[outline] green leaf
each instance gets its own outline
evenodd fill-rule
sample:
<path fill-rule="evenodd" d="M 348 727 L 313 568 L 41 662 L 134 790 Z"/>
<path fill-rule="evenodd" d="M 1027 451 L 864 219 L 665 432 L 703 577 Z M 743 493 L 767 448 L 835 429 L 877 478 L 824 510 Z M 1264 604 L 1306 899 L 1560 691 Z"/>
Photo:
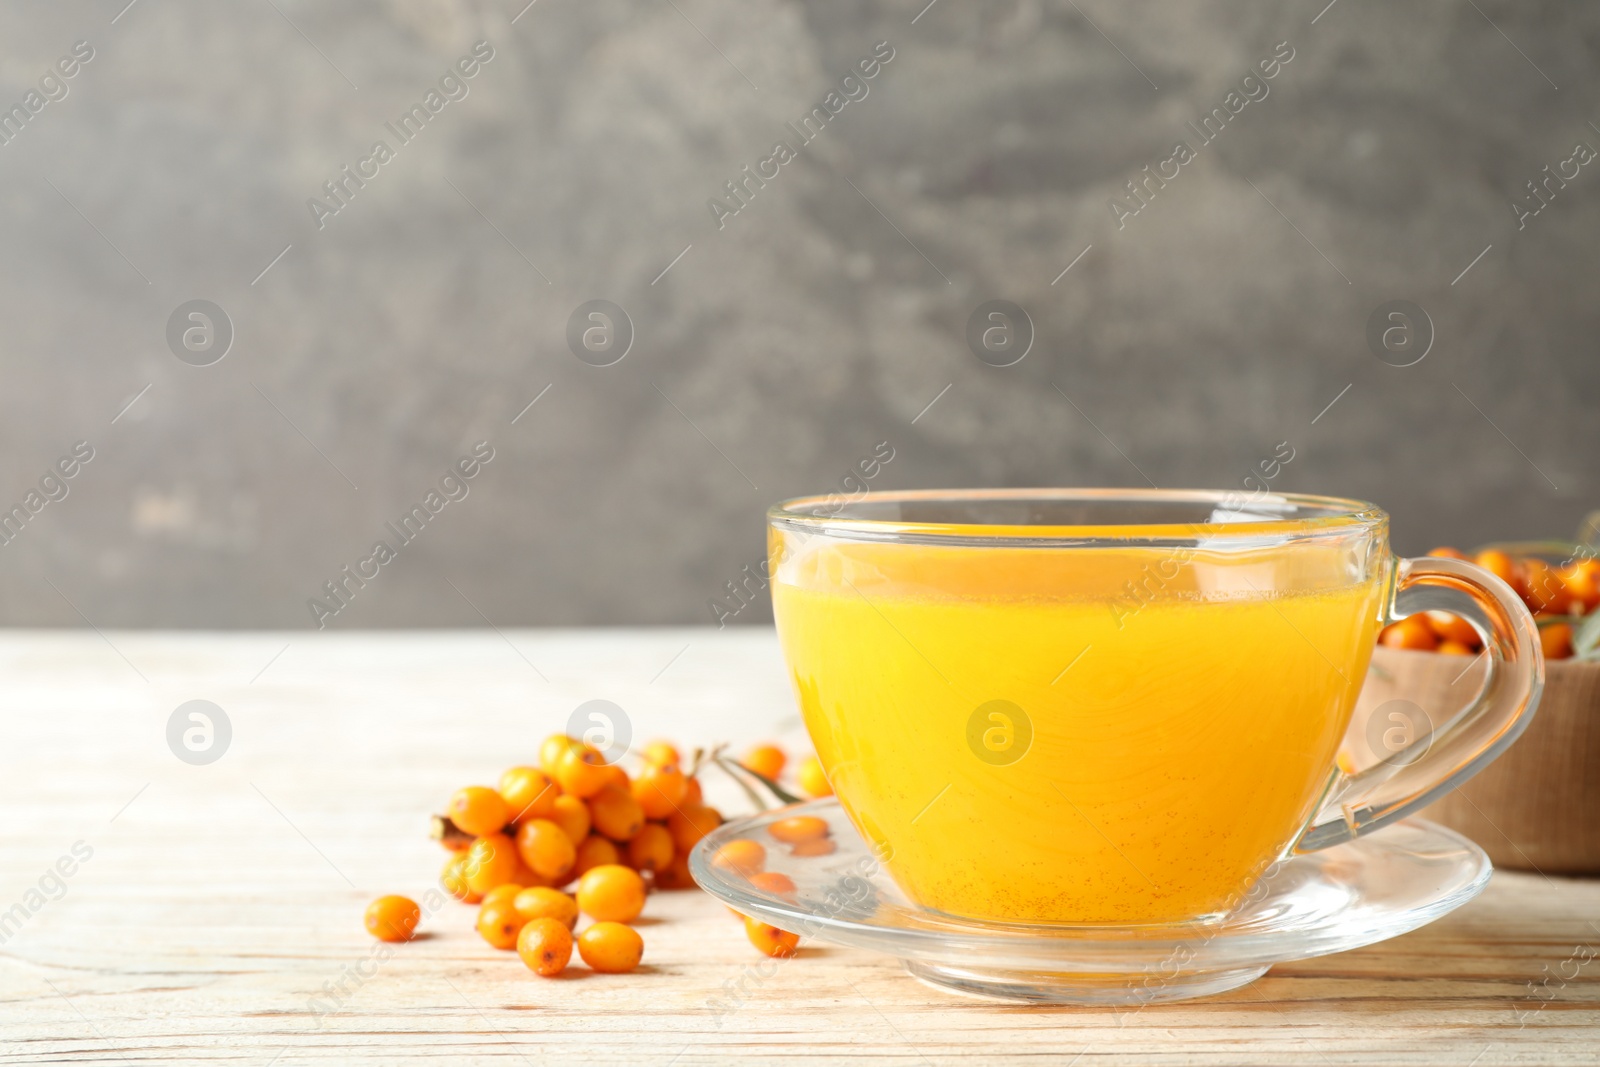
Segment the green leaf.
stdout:
<path fill-rule="evenodd" d="M 801 802 L 803 798 L 793 795 L 772 780 L 729 758 L 719 755 L 715 759 L 716 765 L 746 788 L 747 792 L 751 789 L 743 776 L 753 778 L 764 787 L 782 804 L 792 804 Z M 761 803 L 760 807 L 764 809 L 765 805 Z"/>
<path fill-rule="evenodd" d="M 1600 610 L 1596 610 L 1588 615 L 1574 633 L 1573 640 L 1574 658 L 1587 661 L 1600 661 Z"/>

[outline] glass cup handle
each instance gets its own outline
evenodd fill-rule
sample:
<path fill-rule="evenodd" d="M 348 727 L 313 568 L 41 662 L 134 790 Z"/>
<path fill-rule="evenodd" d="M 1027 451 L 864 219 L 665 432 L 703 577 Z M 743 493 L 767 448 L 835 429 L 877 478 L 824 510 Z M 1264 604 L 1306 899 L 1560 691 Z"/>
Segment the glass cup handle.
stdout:
<path fill-rule="evenodd" d="M 1487 658 L 1487 674 L 1477 697 L 1449 721 L 1416 738 L 1380 763 L 1354 774 L 1338 774 L 1321 809 L 1295 844 L 1295 852 L 1311 852 L 1347 841 L 1410 815 L 1471 778 L 1517 739 L 1534 714 L 1544 685 L 1544 665 L 1534 620 L 1519 596 L 1502 580 L 1476 565 L 1449 558 L 1428 557 L 1398 560 L 1393 595 L 1385 613 L 1384 624 L 1427 610 L 1447 611 L 1464 619 L 1477 631 Z"/>

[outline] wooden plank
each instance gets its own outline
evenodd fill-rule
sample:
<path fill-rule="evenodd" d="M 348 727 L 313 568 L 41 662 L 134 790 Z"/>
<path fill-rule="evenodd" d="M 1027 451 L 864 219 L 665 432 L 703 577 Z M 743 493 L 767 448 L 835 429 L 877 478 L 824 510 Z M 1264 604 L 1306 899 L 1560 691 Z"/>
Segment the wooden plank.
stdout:
<path fill-rule="evenodd" d="M 658 893 L 646 909 L 646 967 L 634 975 L 539 979 L 471 932 L 472 909 L 449 902 L 425 923 L 429 936 L 381 958 L 360 925 L 363 905 L 380 892 L 426 893 L 444 857 L 425 836 L 426 818 L 457 785 L 492 781 L 504 764 L 522 759 L 583 700 L 605 696 L 628 711 L 638 737 L 746 743 L 778 735 L 795 751 L 804 746 L 771 631 L 639 630 L 353 635 L 10 634 L 0 648 L 0 788 L 7 828 L 0 840 L 0 910 L 25 899 L 76 841 L 94 852 L 60 883 L 47 880 L 40 907 L 0 948 L 0 1063 L 535 1064 L 562 1062 L 690 1065 L 717 1062 L 895 1063 L 1398 1064 L 1596 1063 L 1600 962 L 1582 960 L 1600 945 L 1600 883 L 1502 873 L 1472 905 L 1420 931 L 1368 949 L 1278 967 L 1256 985 L 1210 1000 L 1130 1010 L 1014 1007 L 957 998 L 910 980 L 893 960 L 812 945 L 790 963 L 764 964 L 723 907 L 699 893 Z M 230 715 L 234 740 L 216 764 L 190 767 L 166 749 L 165 723 L 180 702 L 211 699 Z M 739 811 L 739 793 L 713 781 L 712 801 Z M 743 984 L 734 1010 L 714 1006 Z"/>

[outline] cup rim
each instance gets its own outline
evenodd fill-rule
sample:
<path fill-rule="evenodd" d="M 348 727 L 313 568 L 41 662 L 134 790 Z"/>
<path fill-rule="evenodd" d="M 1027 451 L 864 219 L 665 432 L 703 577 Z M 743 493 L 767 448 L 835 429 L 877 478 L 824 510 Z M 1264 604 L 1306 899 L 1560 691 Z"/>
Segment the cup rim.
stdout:
<path fill-rule="evenodd" d="M 914 541 L 922 543 L 994 543 L 1047 545 L 1205 541 L 1220 542 L 1274 540 L 1295 535 L 1321 537 L 1384 527 L 1389 516 L 1376 505 L 1356 499 L 1312 494 L 1199 489 L 1080 488 L 1048 488 L 877 490 L 849 499 L 837 493 L 790 498 L 773 505 L 766 514 L 770 525 L 781 529 L 860 540 Z M 917 521 L 894 518 L 871 518 L 848 514 L 851 507 L 869 501 L 875 504 L 923 501 L 1049 501 L 1149 503 L 1228 505 L 1240 518 L 1219 522 L 1128 522 L 1099 524 L 1025 524 Z M 1285 513 L 1280 517 L 1262 517 L 1271 509 Z"/>

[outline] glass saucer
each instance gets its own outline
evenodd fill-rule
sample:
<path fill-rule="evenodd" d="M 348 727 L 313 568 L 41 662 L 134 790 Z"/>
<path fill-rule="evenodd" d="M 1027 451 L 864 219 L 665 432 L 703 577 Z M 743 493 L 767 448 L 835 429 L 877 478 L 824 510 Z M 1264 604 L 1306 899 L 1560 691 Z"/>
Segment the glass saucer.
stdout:
<path fill-rule="evenodd" d="M 1246 904 L 1225 919 L 1207 923 L 1133 927 L 1024 925 L 961 919 L 911 904 L 883 869 L 833 798 L 824 798 L 730 822 L 707 836 L 690 855 L 690 871 L 703 888 L 733 908 L 808 939 L 891 954 L 914 976 L 945 991 L 1032 1003 L 1136 1004 L 1211 995 L 1248 984 L 1276 963 L 1345 951 L 1395 937 L 1439 918 L 1472 899 L 1485 887 L 1493 868 L 1480 847 L 1449 829 L 1418 819 L 1407 819 L 1366 837 L 1315 853 L 1292 856 L 1257 887 Z M 752 884 L 748 877 L 709 862 L 718 848 L 737 837 L 755 840 L 767 849 L 766 869 L 788 875 L 796 885 L 793 894 L 775 895 Z M 827 821 L 835 850 L 825 855 L 802 856 L 768 832 L 776 819 L 810 814 Z"/>

